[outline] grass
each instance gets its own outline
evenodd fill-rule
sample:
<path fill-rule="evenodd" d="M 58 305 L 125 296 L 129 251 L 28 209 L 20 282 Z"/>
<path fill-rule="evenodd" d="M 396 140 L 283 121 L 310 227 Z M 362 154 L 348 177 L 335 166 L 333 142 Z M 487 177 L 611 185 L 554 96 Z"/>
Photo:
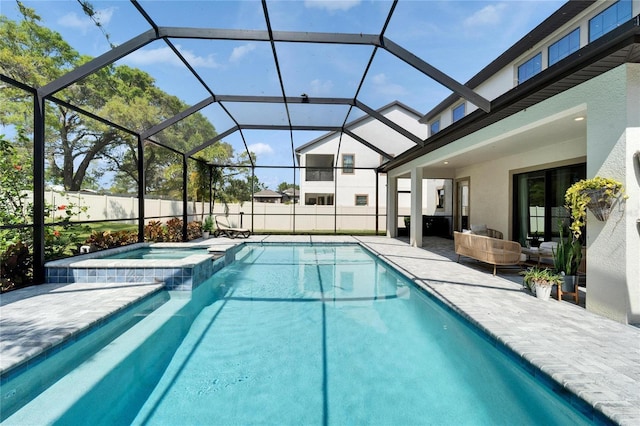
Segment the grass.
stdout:
<path fill-rule="evenodd" d="M 123 230 L 127 230 L 137 232 L 138 229 L 137 224 L 130 224 L 119 222 L 102 222 L 96 223 L 86 224 L 77 234 L 80 239 L 84 240 L 88 239 L 92 232 L 102 232 L 109 231 L 114 232 Z"/>

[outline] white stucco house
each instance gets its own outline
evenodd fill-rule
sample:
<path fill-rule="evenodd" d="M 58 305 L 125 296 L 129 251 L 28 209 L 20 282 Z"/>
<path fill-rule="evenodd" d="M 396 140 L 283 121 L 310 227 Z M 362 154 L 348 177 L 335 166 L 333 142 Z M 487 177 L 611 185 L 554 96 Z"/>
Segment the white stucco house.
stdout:
<path fill-rule="evenodd" d="M 349 207 L 377 207 L 382 210 L 387 203 L 386 184 L 386 175 L 377 172 L 377 167 L 401 153 L 416 146 L 416 142 L 403 135 L 379 120 L 369 116 L 365 116 L 347 124 L 348 132 L 330 132 L 296 149 L 296 158 L 301 169 L 300 184 L 300 201 L 302 205 L 333 205 Z M 427 216 L 452 216 L 452 181 L 443 179 L 425 179 L 422 188 L 422 204 L 421 214 Z M 378 113 L 421 140 L 427 137 L 427 126 L 419 121 L 422 115 L 418 112 L 399 102 L 395 101 L 379 109 Z M 401 227 L 403 223 L 402 217 L 408 215 L 411 202 L 409 179 L 399 179 L 397 199 L 399 209 L 397 218 Z"/>
<path fill-rule="evenodd" d="M 614 178 L 624 184 L 628 199 L 617 204 L 607 221 L 599 221 L 589 212 L 586 229 L 586 308 L 624 323 L 640 324 L 640 16 L 640 0 L 582 2 L 570 1 L 473 77 L 466 84 L 490 102 L 490 111 L 486 112 L 456 95 L 446 98 L 419 120 L 430 128 L 424 146 L 415 146 L 378 168 L 388 176 L 387 227 L 390 236 L 396 236 L 397 196 L 401 179 L 411 179 L 411 218 L 421 215 L 422 184 L 425 178 L 448 178 L 454 181 L 454 229 L 459 230 L 471 224 L 486 224 L 503 232 L 505 237 L 525 244 L 536 230 L 547 240 L 557 239 L 558 221 L 566 217 L 563 207 L 565 190 L 577 180 L 598 176 Z M 422 246 L 422 222 L 411 220 L 410 241 L 414 246 Z M 533 205 L 542 215 L 533 222 L 529 216 Z M 531 223 L 543 223 L 542 229 L 531 230 Z"/>

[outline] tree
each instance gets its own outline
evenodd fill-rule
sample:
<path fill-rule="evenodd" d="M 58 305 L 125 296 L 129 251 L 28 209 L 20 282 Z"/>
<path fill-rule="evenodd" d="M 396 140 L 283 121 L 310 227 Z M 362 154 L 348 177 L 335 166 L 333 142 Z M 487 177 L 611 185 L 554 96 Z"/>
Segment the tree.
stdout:
<path fill-rule="evenodd" d="M 9 77 L 33 87 L 39 87 L 56 79 L 91 59 L 81 56 L 63 40 L 60 34 L 39 25 L 40 17 L 31 9 L 18 2 L 18 6 L 24 18 L 19 24 L 0 15 L 0 70 Z M 46 156 L 48 161 L 47 178 L 49 182 L 63 184 L 67 190 L 80 190 L 91 169 L 92 161 L 101 158 L 108 146 L 121 142 L 118 133 L 113 130 L 105 131 L 89 120 L 72 110 L 61 105 L 46 102 Z M 104 105 L 104 101 L 111 93 L 109 81 L 109 67 L 104 69 L 63 90 L 56 95 L 90 111 L 97 111 Z M 32 96 L 15 87 L 2 91 L 3 108 L 0 114 L 3 124 L 23 126 L 29 133 L 33 134 L 33 123 L 25 122 L 25 117 L 29 116 L 32 109 Z"/>
<path fill-rule="evenodd" d="M 88 186 L 95 188 L 101 177 L 107 172 L 115 175 L 112 190 L 123 193 L 136 193 L 138 185 L 138 152 L 137 139 L 133 136 L 91 119 L 61 105 L 46 102 L 46 156 L 48 163 L 46 178 L 48 182 L 63 185 L 66 190 L 76 191 Z M 169 95 L 156 87 L 153 78 L 141 70 L 125 66 L 108 66 L 55 94 L 73 104 L 133 131 L 141 132 L 185 110 L 188 106 L 176 97 Z M 56 79 L 91 59 L 80 55 L 65 42 L 59 34 L 40 25 L 40 18 L 34 10 L 17 3 L 24 18 L 19 24 L 0 15 L 0 69 L 5 74 L 32 87 L 39 87 Z M 145 143 L 145 192 L 162 194 L 168 196 L 181 196 L 181 187 L 181 158 L 176 161 L 176 154 L 155 144 Z M 201 114 L 195 113 L 153 137 L 156 141 L 182 152 L 206 142 L 216 135 L 215 127 Z M 32 111 L 32 96 L 19 89 L 10 87 L 2 92 L 2 104 L 0 115 L 3 124 L 22 126 L 33 134 L 33 123 L 23 123 Z M 233 155 L 232 148 L 220 142 L 207 150 L 206 154 L 226 163 Z"/>
<path fill-rule="evenodd" d="M 279 184 L 277 188 L 277 191 L 281 193 L 285 191 L 286 189 L 293 188 L 298 190 L 300 189 L 299 185 L 296 184 L 296 185 L 285 182 L 283 182 Z"/>

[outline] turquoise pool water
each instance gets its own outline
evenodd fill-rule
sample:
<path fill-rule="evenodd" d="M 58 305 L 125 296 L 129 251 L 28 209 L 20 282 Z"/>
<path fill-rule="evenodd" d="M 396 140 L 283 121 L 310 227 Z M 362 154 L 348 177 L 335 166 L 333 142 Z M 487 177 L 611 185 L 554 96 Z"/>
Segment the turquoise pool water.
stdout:
<path fill-rule="evenodd" d="M 207 254 L 207 248 L 163 248 L 145 247 L 109 255 L 101 258 L 104 259 L 182 259 L 194 254 Z"/>
<path fill-rule="evenodd" d="M 206 424 L 210 425 L 255 424 L 299 425 L 367 424 L 386 425 L 451 424 L 507 424 L 589 424 L 585 418 L 477 333 L 399 275 L 357 246 L 335 246 L 249 245 L 236 255 L 237 261 L 222 270 L 188 296 L 183 292 L 171 292 L 171 299 L 114 342 L 7 419 L 7 424 L 42 423 L 75 424 Z"/>

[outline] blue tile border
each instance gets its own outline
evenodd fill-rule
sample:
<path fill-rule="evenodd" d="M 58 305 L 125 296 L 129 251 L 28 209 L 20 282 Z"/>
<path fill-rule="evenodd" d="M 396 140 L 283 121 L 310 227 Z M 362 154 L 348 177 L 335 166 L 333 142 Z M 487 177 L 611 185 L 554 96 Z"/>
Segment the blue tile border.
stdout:
<path fill-rule="evenodd" d="M 80 282 L 89 283 L 119 283 L 164 282 L 166 289 L 171 290 L 190 291 L 196 288 L 213 274 L 234 261 L 237 249 L 232 248 L 225 251 L 224 255 L 220 253 L 208 255 L 187 265 L 177 264 L 173 266 L 160 267 L 156 264 L 151 264 L 147 266 L 131 265 L 108 265 L 102 266 L 49 264 L 46 268 L 46 282 L 55 284 Z"/>

